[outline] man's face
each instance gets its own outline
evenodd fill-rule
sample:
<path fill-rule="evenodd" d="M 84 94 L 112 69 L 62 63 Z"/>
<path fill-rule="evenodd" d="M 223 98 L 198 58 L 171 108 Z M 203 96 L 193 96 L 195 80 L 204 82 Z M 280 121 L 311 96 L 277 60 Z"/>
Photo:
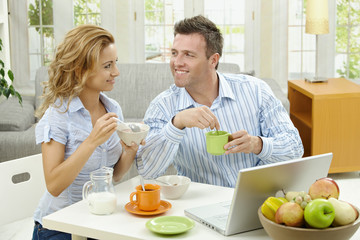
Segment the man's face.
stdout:
<path fill-rule="evenodd" d="M 171 51 L 170 67 L 173 75 L 176 86 L 180 87 L 184 87 L 189 90 L 197 87 L 205 83 L 211 73 L 211 68 L 213 68 L 210 63 L 210 61 L 206 56 L 206 43 L 204 37 L 199 34 L 195 33 L 186 35 L 182 34 L 177 34 L 174 39 L 173 44 Z"/>

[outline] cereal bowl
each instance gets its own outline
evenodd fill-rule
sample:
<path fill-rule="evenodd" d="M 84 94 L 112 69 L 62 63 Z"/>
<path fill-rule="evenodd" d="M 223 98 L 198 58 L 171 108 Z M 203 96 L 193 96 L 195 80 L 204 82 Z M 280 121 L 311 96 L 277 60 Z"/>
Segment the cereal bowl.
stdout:
<path fill-rule="evenodd" d="M 165 176 L 161 176 L 156 179 L 157 183 L 157 184 L 161 186 L 161 193 L 164 198 L 169 199 L 177 199 L 181 197 L 187 190 L 191 182 L 191 179 L 187 177 L 183 176 L 173 175 L 167 175 Z"/>
<path fill-rule="evenodd" d="M 322 239 L 331 240 L 346 240 L 350 239 L 360 226 L 360 216 L 352 223 L 347 225 L 336 227 L 331 227 L 323 229 L 305 228 L 295 227 L 291 227 L 276 223 L 266 218 L 262 213 L 261 206 L 258 210 L 258 215 L 261 223 L 268 235 L 274 240 L 305 240 L 318 240 Z M 357 208 L 358 212 L 360 210 Z"/>
<path fill-rule="evenodd" d="M 139 127 L 141 131 L 137 132 L 133 132 L 130 128 L 128 129 L 121 128 L 120 125 L 118 125 L 117 132 L 120 138 L 126 145 L 131 146 L 132 141 L 133 142 L 138 145 L 140 144 L 142 140 L 146 137 L 148 133 L 150 128 L 148 125 L 141 123 L 130 122 L 125 124 L 133 124 Z"/>

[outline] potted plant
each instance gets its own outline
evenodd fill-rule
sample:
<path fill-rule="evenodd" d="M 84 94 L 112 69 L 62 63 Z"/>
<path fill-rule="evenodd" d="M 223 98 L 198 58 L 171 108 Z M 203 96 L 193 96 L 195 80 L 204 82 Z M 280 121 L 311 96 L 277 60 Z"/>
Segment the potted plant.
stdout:
<path fill-rule="evenodd" d="M 22 98 L 19 92 L 17 92 L 12 84 L 14 79 L 14 77 L 13 72 L 9 69 L 6 74 L 5 65 L 2 59 L 0 59 L 0 96 L 4 95 L 7 99 L 8 99 L 10 95 L 17 97 L 20 104 L 22 105 Z M 1 37 L 0 40 L 0 52 L 2 51 L 3 45 Z M 9 86 L 7 79 L 6 81 L 6 76 L 10 79 L 11 83 Z"/>

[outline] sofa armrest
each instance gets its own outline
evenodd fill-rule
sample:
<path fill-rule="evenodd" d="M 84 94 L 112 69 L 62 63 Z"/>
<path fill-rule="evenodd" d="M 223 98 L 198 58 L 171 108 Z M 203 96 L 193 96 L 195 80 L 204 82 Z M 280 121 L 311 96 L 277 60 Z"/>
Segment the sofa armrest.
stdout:
<path fill-rule="evenodd" d="M 0 103 L 0 110 L 1 114 L 0 119 L 0 131 L 23 131 L 31 127 L 35 123 L 34 108 L 34 98 L 28 98 L 24 97 L 23 100 L 22 107 L 18 102 L 17 98 L 12 97 Z"/>

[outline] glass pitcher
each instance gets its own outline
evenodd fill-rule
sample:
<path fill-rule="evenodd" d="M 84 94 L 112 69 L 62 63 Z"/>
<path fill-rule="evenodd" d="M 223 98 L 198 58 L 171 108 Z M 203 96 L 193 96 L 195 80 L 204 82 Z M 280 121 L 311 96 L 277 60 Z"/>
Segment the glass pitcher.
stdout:
<path fill-rule="evenodd" d="M 113 184 L 112 181 L 113 173 L 113 169 L 108 167 L 103 167 L 90 173 L 90 177 L 91 181 L 86 182 L 83 187 L 82 195 L 84 200 L 85 198 L 88 202 L 89 209 L 91 213 L 99 215 L 105 215 L 110 214 L 114 212 L 116 208 L 116 202 L 117 202 Z"/>

